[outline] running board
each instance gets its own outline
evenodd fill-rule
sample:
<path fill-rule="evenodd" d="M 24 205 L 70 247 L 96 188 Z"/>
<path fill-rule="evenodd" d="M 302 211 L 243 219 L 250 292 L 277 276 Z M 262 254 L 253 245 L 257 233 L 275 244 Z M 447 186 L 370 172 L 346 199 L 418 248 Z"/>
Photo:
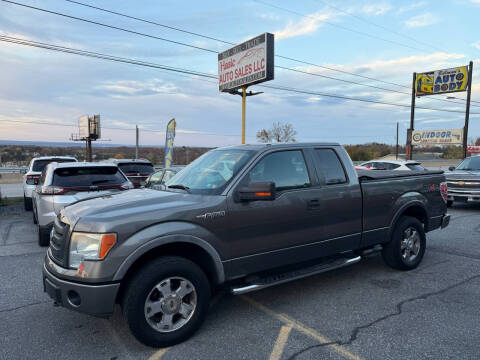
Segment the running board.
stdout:
<path fill-rule="evenodd" d="M 284 283 L 306 277 L 344 267 L 358 262 L 361 260 L 361 256 L 357 256 L 352 258 L 343 258 L 337 259 L 331 262 L 317 264 L 309 267 L 268 276 L 266 277 L 256 279 L 249 284 L 239 287 L 231 288 L 231 293 L 235 295 L 239 295 L 254 291 L 260 290 L 272 286 Z"/>

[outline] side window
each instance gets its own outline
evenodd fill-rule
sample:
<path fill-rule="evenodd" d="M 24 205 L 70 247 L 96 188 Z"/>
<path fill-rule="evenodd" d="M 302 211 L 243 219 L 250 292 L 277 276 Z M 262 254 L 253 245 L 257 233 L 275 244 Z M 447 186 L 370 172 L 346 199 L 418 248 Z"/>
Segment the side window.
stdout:
<path fill-rule="evenodd" d="M 165 183 L 171 179 L 175 174 L 175 172 L 167 170 L 166 172 L 165 170 L 165 174 L 162 180 L 162 183 Z"/>
<path fill-rule="evenodd" d="M 388 163 L 388 170 L 393 170 L 398 168 L 402 165 L 392 163 Z"/>
<path fill-rule="evenodd" d="M 302 188 L 307 187 L 311 184 L 302 151 L 298 150 L 292 151 L 283 151 L 272 153 L 266 156 L 250 171 L 245 180 L 245 184 L 248 184 L 252 182 L 274 182 L 278 191 L 289 189 Z"/>
<path fill-rule="evenodd" d="M 325 180 L 325 184 L 337 184 L 346 183 L 347 181 L 346 175 L 342 165 L 338 157 L 335 152 L 331 149 L 316 149 L 315 152 L 317 159 L 317 165 L 321 173 Z"/>
<path fill-rule="evenodd" d="M 152 185 L 159 184 L 161 180 L 163 173 L 163 171 L 159 171 L 159 172 L 152 174 L 150 178 L 149 183 Z"/>

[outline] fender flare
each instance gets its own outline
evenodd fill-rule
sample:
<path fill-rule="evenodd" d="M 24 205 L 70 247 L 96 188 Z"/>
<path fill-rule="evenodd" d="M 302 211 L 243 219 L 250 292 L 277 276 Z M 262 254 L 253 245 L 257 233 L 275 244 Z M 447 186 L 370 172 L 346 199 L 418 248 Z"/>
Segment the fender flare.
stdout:
<path fill-rule="evenodd" d="M 421 200 L 417 199 L 408 202 L 400 207 L 395 213 L 390 224 L 390 228 L 388 234 L 388 239 L 390 239 L 392 235 L 392 233 L 395 227 L 395 225 L 403 213 L 408 209 L 412 207 L 420 207 L 424 212 L 426 216 L 425 219 L 425 227 L 428 227 L 428 212 L 425 205 Z"/>
<path fill-rule="evenodd" d="M 142 245 L 133 251 L 122 263 L 117 270 L 113 278 L 113 281 L 121 281 L 132 265 L 142 256 L 151 250 L 167 244 L 178 243 L 183 243 L 192 244 L 198 246 L 208 253 L 213 261 L 217 280 L 219 284 L 223 283 L 225 280 L 225 273 L 223 264 L 219 255 L 213 246 L 206 241 L 192 235 L 178 234 L 172 234 L 155 238 Z"/>

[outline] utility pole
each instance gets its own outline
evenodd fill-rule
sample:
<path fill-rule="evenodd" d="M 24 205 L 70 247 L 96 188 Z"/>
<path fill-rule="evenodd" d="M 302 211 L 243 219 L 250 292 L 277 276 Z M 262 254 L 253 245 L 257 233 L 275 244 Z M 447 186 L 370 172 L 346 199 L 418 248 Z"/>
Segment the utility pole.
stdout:
<path fill-rule="evenodd" d="M 139 141 L 139 129 L 137 124 L 136 127 L 136 146 L 135 159 L 138 159 Z"/>
<path fill-rule="evenodd" d="M 412 134 L 414 130 L 415 105 L 415 92 L 416 72 L 414 72 L 413 75 L 412 86 L 411 107 L 410 127 L 409 131 L 410 133 L 408 137 L 407 135 L 407 152 L 406 157 L 410 160 L 412 160 L 413 155 Z"/>
<path fill-rule="evenodd" d="M 396 160 L 398 160 L 399 146 L 399 124 L 397 120 L 396 127 Z"/>
<path fill-rule="evenodd" d="M 88 162 L 92 162 L 92 146 L 91 139 L 89 136 L 86 141 L 87 145 L 87 160 Z"/>
<path fill-rule="evenodd" d="M 463 138 L 463 158 L 467 157 L 468 136 L 469 118 L 470 109 L 471 93 L 472 80 L 473 68 L 473 61 L 470 61 L 469 64 L 468 77 L 467 82 L 468 80 L 467 87 L 468 85 L 467 92 L 466 108 L 465 119 L 464 131 Z"/>

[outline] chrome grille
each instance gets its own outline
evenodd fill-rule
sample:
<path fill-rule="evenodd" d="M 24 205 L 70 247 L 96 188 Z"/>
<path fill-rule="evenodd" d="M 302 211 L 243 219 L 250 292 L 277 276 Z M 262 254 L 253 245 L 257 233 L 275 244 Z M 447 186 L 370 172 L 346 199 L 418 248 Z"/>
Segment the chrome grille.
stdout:
<path fill-rule="evenodd" d="M 62 267 L 66 267 L 67 255 L 68 247 L 69 225 L 63 222 L 57 217 L 54 222 L 53 230 L 52 231 L 50 241 L 50 251 L 53 261 Z"/>

